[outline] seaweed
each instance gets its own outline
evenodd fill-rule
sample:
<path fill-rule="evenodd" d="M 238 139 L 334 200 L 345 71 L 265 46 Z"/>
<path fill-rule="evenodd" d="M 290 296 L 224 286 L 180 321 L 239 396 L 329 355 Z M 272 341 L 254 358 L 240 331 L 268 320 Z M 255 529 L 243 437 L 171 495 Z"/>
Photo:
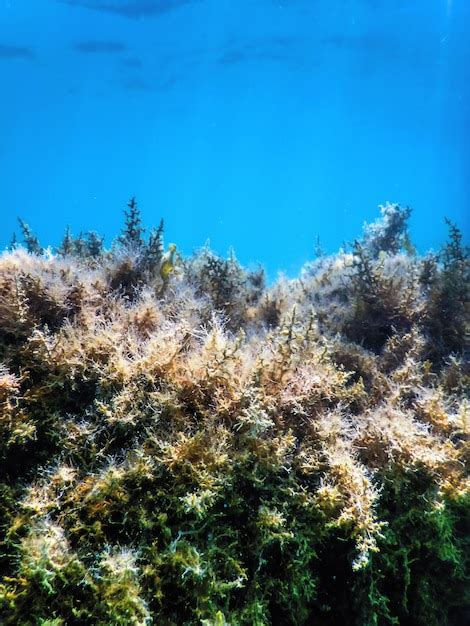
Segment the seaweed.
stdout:
<path fill-rule="evenodd" d="M 373 258 L 377 258 L 382 253 L 397 254 L 403 249 L 410 253 L 414 253 L 414 248 L 410 240 L 407 223 L 412 211 L 409 207 L 403 208 L 398 204 L 387 203 L 380 207 L 381 213 L 381 217 L 372 224 L 365 224 L 362 244 Z"/>
<path fill-rule="evenodd" d="M 425 329 L 429 337 L 430 349 L 430 358 L 435 361 L 443 360 L 451 353 L 468 357 L 469 344 L 470 290 L 470 249 L 463 245 L 461 232 L 457 226 L 446 219 L 449 230 L 449 237 L 436 259 L 424 259 L 422 269 L 421 280 L 427 292 Z"/>
<path fill-rule="evenodd" d="M 18 218 L 24 241 L 26 248 L 29 253 L 38 255 L 42 254 L 43 250 L 36 235 L 35 236 L 33 232 L 30 227 L 25 221 L 20 218 Z"/>
<path fill-rule="evenodd" d="M 69 229 L 56 253 L 16 246 L 0 255 L 0 622 L 6 624 L 63 626 L 126 624 L 250 625 L 460 625 L 467 619 L 470 605 L 469 373 L 466 361 L 468 332 L 468 254 L 458 228 L 450 224 L 450 238 L 439 255 L 421 256 L 411 249 L 406 227 L 409 210 L 387 204 L 379 221 L 347 252 L 322 256 L 307 264 L 299 278 L 266 285 L 264 271 L 243 269 L 233 253 L 225 260 L 206 248 L 187 259 L 176 253 L 174 243 L 164 249 L 163 222 L 145 238 L 137 204 L 131 200 L 122 237 L 106 249 L 99 235 L 72 236 Z"/>
<path fill-rule="evenodd" d="M 140 212 L 135 197 L 132 197 L 127 204 L 128 209 L 125 213 L 125 226 L 117 241 L 125 247 L 136 248 L 141 248 L 145 244 L 142 236 L 145 230 L 142 226 L 142 222 Z"/>

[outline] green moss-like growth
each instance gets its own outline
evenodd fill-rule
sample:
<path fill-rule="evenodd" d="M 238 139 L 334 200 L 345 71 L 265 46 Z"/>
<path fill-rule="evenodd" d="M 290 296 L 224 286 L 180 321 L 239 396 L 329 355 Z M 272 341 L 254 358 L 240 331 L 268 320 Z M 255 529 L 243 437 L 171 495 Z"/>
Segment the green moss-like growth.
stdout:
<path fill-rule="evenodd" d="M 34 251 L 16 247 L 0 257 L 0 623 L 17 626 L 141 625 L 262 626 L 276 625 L 457 626 L 469 620 L 470 488 L 468 477 L 470 414 L 468 355 L 468 253 L 455 226 L 440 256 L 420 258 L 412 249 L 406 227 L 409 210 L 390 204 L 349 253 L 321 257 L 305 267 L 300 278 L 266 287 L 262 272 L 247 272 L 233 257 L 221 259 L 207 249 L 186 260 L 172 253 L 170 271 L 164 271 L 163 224 L 145 241 L 136 203 L 131 201 L 123 236 L 107 251 L 98 235 L 74 239 L 68 231 L 57 254 L 45 254 L 28 228 Z"/>

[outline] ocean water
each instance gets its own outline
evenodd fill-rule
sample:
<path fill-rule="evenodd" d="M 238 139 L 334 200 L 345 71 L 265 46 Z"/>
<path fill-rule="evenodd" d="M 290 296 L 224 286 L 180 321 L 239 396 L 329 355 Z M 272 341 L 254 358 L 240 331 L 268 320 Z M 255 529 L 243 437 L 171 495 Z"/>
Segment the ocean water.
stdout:
<path fill-rule="evenodd" d="M 467 238 L 470 230 L 470 1 L 459 0 L 0 0 L 0 245 L 5 247 L 17 225 L 17 215 L 28 222 L 44 244 L 57 245 L 67 223 L 75 234 L 90 228 L 104 234 L 108 245 L 119 231 L 127 198 L 136 196 L 148 227 L 165 219 L 167 241 L 175 241 L 185 255 L 207 243 L 222 255 L 232 246 L 243 264 L 263 263 L 272 279 L 280 269 L 292 276 L 313 254 L 317 236 L 329 252 L 360 235 L 363 223 L 378 217 L 378 205 L 390 201 L 412 206 L 411 238 L 420 251 L 439 247 L 446 236 L 445 215 L 457 223 Z"/>

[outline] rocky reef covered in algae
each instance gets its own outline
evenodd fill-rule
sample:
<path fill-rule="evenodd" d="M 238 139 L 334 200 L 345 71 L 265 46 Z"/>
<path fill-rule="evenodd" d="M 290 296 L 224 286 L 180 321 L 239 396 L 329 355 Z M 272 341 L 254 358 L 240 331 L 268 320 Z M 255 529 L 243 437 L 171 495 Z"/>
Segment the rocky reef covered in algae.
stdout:
<path fill-rule="evenodd" d="M 233 255 L 224 260 L 207 249 L 184 259 L 173 246 L 163 251 L 163 223 L 146 238 L 135 201 L 130 201 L 123 235 L 107 251 L 96 232 L 75 239 L 68 230 L 58 251 L 44 250 L 25 222 L 21 223 L 26 247 L 14 244 L 0 258 L 0 623 L 26 626 L 119 625 L 395 625 L 468 624 L 470 599 L 469 364 L 469 255 L 458 228 L 449 222 L 449 236 L 440 253 L 418 256 L 406 232 L 409 210 L 389 204 L 350 249 L 331 256 L 320 254 L 293 280 L 282 278 L 267 287 L 262 270 L 245 271 Z"/>

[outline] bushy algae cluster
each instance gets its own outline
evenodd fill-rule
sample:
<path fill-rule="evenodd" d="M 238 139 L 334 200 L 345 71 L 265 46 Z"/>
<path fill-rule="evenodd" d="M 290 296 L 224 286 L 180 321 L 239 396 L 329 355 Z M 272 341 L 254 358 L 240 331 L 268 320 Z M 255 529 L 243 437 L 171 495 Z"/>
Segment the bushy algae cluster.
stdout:
<path fill-rule="evenodd" d="M 407 235 L 408 210 L 395 205 L 382 206 L 382 215 L 348 250 L 307 263 L 299 278 L 266 286 L 262 270 L 245 271 L 233 255 L 226 260 L 205 249 L 188 259 L 179 256 L 173 245 L 164 252 L 162 224 L 146 238 L 134 200 L 130 203 L 122 236 L 107 251 L 96 233 L 74 238 L 68 231 L 58 251 L 44 250 L 27 225 L 22 223 L 26 247 L 13 245 L 0 258 L 0 623 L 25 626 L 128 625 L 421 625 L 464 624 L 469 618 L 470 484 L 467 471 L 470 454 L 469 351 L 469 255 L 458 228 L 449 222 L 449 236 L 440 253 L 418 256 Z"/>

